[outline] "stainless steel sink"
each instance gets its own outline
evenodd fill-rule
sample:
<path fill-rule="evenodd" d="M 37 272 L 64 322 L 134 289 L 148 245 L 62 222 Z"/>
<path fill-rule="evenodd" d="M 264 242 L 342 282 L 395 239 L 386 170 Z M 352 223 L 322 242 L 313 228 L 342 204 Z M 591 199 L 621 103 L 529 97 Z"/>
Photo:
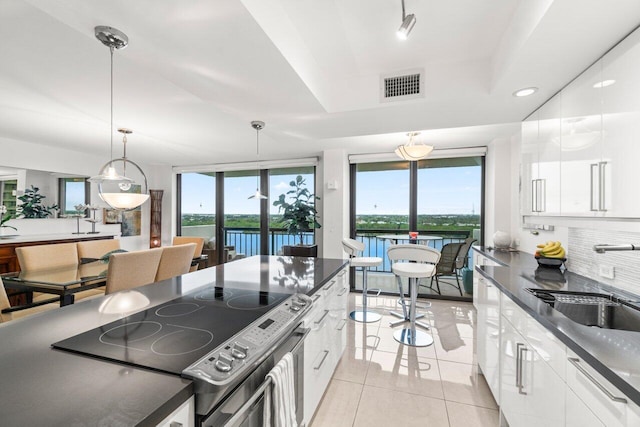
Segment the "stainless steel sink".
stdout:
<path fill-rule="evenodd" d="M 627 300 L 622 299 L 612 295 L 599 293 L 562 291 L 555 291 L 529 288 L 525 290 L 536 296 L 554 309 L 573 321 L 586 326 L 640 332 L 640 307 Z"/>

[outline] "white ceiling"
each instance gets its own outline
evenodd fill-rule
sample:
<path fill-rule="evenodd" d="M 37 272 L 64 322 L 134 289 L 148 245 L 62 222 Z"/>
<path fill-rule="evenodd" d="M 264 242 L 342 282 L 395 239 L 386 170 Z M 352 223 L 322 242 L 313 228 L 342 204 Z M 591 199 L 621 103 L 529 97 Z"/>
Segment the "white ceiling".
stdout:
<path fill-rule="evenodd" d="M 115 126 L 134 129 L 128 145 L 130 157 L 148 164 L 192 165 L 256 160 L 256 138 L 250 120 L 265 120 L 266 126 L 260 135 L 260 160 L 305 157 L 336 147 L 354 153 L 393 151 L 408 131 L 422 130 L 424 138 L 438 147 L 485 145 L 495 138 L 507 138 L 519 129 L 518 123 L 640 23 L 640 2 L 636 0 L 447 0 L 406 0 L 407 12 L 416 14 L 417 23 L 407 42 L 396 39 L 395 31 L 401 22 L 401 0 L 193 0 L 174 2 L 115 0 L 1 0 L 0 13 L 0 137 L 108 155 L 109 129 L 109 50 L 94 38 L 95 25 L 108 25 L 124 31 L 130 38 L 130 47 L 115 53 Z M 379 101 L 379 76 L 414 69 L 425 70 L 425 98 L 393 103 Z M 539 92 L 528 98 L 513 98 L 512 91 L 527 86 L 541 87 Z"/>

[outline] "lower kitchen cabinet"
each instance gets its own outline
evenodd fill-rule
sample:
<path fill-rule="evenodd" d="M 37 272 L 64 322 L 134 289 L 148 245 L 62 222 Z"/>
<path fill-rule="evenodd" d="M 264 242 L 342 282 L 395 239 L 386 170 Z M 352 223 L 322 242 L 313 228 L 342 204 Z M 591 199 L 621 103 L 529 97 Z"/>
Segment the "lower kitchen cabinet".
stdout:
<path fill-rule="evenodd" d="M 631 426 L 640 426 L 640 407 L 630 400 L 620 391 L 572 351 L 568 351 L 567 358 L 567 393 L 571 392 L 590 409 L 591 415 L 595 415 L 606 427 Z M 584 427 L 586 423 L 579 426 Z M 600 425 L 593 421 L 595 425 Z"/>
<path fill-rule="evenodd" d="M 606 427 L 600 420 L 572 390 L 570 387 L 565 387 L 565 427 Z"/>
<path fill-rule="evenodd" d="M 302 425 L 307 425 L 315 412 L 346 346 L 346 328 L 349 284 L 348 286 L 348 269 L 345 268 L 320 290 L 313 295 L 313 307 L 305 322 L 305 327 L 311 329 L 304 342 L 304 412 Z"/>
<path fill-rule="evenodd" d="M 192 396 L 172 413 L 157 425 L 157 427 L 195 427 L 195 403 L 194 396 Z"/>
<path fill-rule="evenodd" d="M 476 290 L 474 290 L 474 299 L 477 299 L 477 329 L 476 333 L 477 339 L 477 357 L 478 363 L 493 394 L 498 403 L 500 399 L 500 296 L 500 292 L 495 285 L 491 284 L 481 276 L 474 279 L 476 286 Z"/>
<path fill-rule="evenodd" d="M 503 413 L 508 422 L 510 427 L 531 426 L 560 427 L 565 425 L 564 400 L 564 382 L 551 368 L 534 348 L 516 329 L 510 322 L 503 317 L 501 333 L 501 361 L 502 367 L 501 378 L 500 405 Z"/>

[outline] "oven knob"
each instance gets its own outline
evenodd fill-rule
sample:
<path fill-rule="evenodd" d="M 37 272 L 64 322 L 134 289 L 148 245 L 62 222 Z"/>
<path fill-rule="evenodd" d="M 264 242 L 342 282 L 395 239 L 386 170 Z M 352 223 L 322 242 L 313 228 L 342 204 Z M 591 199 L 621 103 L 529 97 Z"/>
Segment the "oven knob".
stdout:
<path fill-rule="evenodd" d="M 307 302 L 300 296 L 298 296 L 296 301 L 294 302 L 297 304 L 302 307 L 306 306 L 307 304 Z"/>
<path fill-rule="evenodd" d="M 215 365 L 216 369 L 222 372 L 229 372 L 232 368 L 233 362 L 233 358 L 229 355 L 225 353 L 221 352 L 219 355 L 218 359 L 215 363 Z"/>
<path fill-rule="evenodd" d="M 292 301 L 290 309 L 295 312 L 296 312 L 300 311 L 302 307 L 295 301 Z"/>
<path fill-rule="evenodd" d="M 235 341 L 233 349 L 231 351 L 232 356 L 236 359 L 245 359 L 247 356 L 249 348 Z"/>

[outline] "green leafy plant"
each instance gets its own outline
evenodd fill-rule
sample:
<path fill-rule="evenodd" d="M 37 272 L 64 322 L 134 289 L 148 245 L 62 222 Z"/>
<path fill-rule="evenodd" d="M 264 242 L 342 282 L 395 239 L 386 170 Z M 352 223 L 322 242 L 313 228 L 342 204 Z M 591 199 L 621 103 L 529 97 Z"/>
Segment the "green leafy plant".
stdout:
<path fill-rule="evenodd" d="M 17 213 L 24 218 L 46 218 L 59 209 L 58 205 L 56 204 L 49 206 L 45 206 L 42 201 L 46 196 L 39 194 L 39 188 L 35 187 L 32 185 L 30 189 L 26 189 L 23 195 L 17 198 L 23 203 L 17 207 Z"/>
<path fill-rule="evenodd" d="M 2 205 L 1 207 L 0 205 L 0 228 L 10 228 L 16 231 L 18 230 L 14 227 L 6 224 L 11 218 L 12 220 L 12 216 L 9 212 L 8 214 L 6 206 Z"/>
<path fill-rule="evenodd" d="M 320 198 L 315 196 L 306 188 L 306 180 L 299 174 L 295 180 L 290 182 L 291 189 L 285 194 L 281 194 L 277 200 L 273 202 L 273 206 L 276 206 L 282 214 L 282 223 L 290 234 L 297 235 L 301 246 L 303 243 L 303 233 L 310 231 L 316 228 L 321 228 L 321 224 L 317 221 L 318 215 L 315 206 L 315 200 L 320 200 Z"/>

